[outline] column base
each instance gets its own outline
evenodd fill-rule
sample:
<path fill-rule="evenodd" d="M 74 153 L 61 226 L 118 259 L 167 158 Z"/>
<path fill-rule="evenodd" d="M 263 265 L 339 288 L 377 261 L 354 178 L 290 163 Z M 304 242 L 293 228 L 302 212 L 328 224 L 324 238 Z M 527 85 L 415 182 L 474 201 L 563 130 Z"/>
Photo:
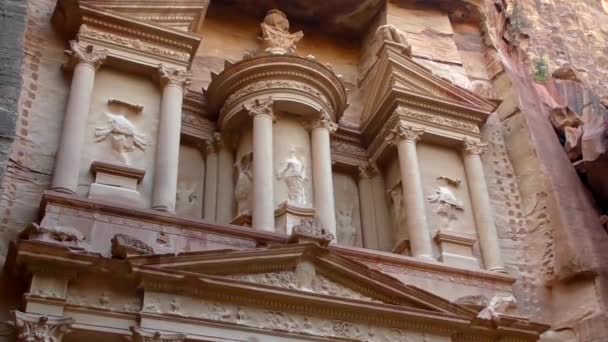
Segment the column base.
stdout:
<path fill-rule="evenodd" d="M 67 188 L 59 187 L 51 187 L 50 190 L 66 194 L 71 195 L 77 196 L 77 193 Z"/>
<path fill-rule="evenodd" d="M 508 273 L 504 267 L 500 266 L 499 267 L 495 267 L 488 269 L 489 271 L 494 272 L 508 274 Z"/>

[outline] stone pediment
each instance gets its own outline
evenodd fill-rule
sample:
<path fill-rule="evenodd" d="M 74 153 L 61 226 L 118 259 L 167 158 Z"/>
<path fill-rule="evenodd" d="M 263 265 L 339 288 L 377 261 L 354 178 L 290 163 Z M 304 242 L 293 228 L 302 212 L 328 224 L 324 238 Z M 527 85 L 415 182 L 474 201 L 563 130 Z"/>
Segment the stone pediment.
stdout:
<path fill-rule="evenodd" d="M 285 245 L 246 251 L 227 251 L 195 253 L 173 256 L 143 256 L 128 259 L 137 268 L 163 270 L 191 275 L 232 284 L 236 286 L 249 286 L 253 284 L 261 291 L 283 291 L 286 296 L 297 296 L 306 295 L 323 297 L 318 299 L 322 301 L 338 298 L 351 302 L 381 303 L 417 310 L 426 310 L 444 314 L 455 314 L 468 316 L 475 315 L 472 311 L 464 307 L 452 303 L 421 289 L 409 285 L 405 285 L 398 280 L 355 261 L 349 260 L 327 249 L 311 243 L 302 243 L 295 245 Z"/>
<path fill-rule="evenodd" d="M 410 56 L 404 53 L 400 48 L 390 44 L 385 44 L 379 53 L 379 59 L 374 66 L 372 76 L 367 86 L 369 96 L 365 104 L 362 117 L 362 130 L 364 139 L 368 145 L 381 129 L 382 123 L 386 122 L 398 107 L 406 108 L 413 112 L 420 113 L 418 117 L 426 116 L 441 117 L 445 122 L 457 121 L 476 126 L 480 126 L 486 121 L 489 114 L 495 110 L 497 103 L 481 97 L 446 80 L 435 75 L 429 70 L 415 62 Z M 437 120 L 433 120 L 430 124 L 436 124 Z"/>

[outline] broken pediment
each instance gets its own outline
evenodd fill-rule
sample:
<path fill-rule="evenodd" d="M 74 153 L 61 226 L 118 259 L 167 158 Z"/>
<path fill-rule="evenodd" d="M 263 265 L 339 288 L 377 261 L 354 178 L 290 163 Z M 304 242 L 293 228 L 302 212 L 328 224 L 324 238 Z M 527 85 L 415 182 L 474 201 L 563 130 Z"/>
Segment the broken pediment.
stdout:
<path fill-rule="evenodd" d="M 483 98 L 442 78 L 435 75 L 429 70 L 415 62 L 411 57 L 401 51 L 401 49 L 391 44 L 384 44 L 379 53 L 379 59 L 373 67 L 370 80 L 367 86 L 368 96 L 363 110 L 361 127 L 364 139 L 367 145 L 379 133 L 382 123 L 387 121 L 398 108 L 405 108 L 411 112 L 421 113 L 416 120 L 423 120 L 419 123 L 425 126 L 426 120 L 421 118 L 425 114 L 429 117 L 441 117 L 449 130 L 451 121 L 463 121 L 478 128 L 486 121 L 490 113 L 494 111 L 497 105 L 494 101 Z M 438 120 L 433 120 L 429 125 L 437 125 Z"/>

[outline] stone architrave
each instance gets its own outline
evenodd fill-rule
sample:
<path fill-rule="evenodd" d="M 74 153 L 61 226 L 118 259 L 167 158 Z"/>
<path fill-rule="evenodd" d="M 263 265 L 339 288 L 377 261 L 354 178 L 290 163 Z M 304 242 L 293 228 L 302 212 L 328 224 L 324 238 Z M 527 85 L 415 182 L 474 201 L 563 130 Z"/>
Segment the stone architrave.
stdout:
<path fill-rule="evenodd" d="M 331 156 L 330 135 L 336 132 L 337 128 L 337 124 L 332 121 L 330 116 L 325 110 L 321 110 L 318 118 L 307 123 L 311 133 L 312 170 L 313 178 L 314 204 L 315 202 L 316 215 L 320 223 L 335 236 L 337 236 L 336 225 L 335 203 L 333 185 L 333 180 Z"/>
<path fill-rule="evenodd" d="M 295 33 L 289 33 L 289 22 L 286 16 L 281 10 L 274 9 L 267 12 L 263 22 L 260 24 L 263 34 L 262 40 L 263 40 L 265 47 L 265 52 L 276 55 L 286 54 L 295 52 L 297 42 L 303 38 L 303 32 L 299 31 Z"/>
<path fill-rule="evenodd" d="M 70 331 L 70 328 L 75 321 L 71 318 L 63 318 L 50 317 L 43 315 L 34 314 L 17 311 L 12 311 L 15 327 L 17 331 L 17 342 L 61 342 L 64 335 Z"/>
<path fill-rule="evenodd" d="M 391 129 L 390 133 L 386 138 L 389 143 L 397 146 L 403 192 L 403 197 L 405 209 L 405 229 L 409 237 L 412 256 L 422 259 L 430 260 L 434 260 L 430 235 L 428 228 L 420 170 L 416 148 L 416 144 L 421 138 L 424 133 L 424 129 L 406 125 L 400 122 L 396 126 Z M 397 236 L 398 241 L 401 238 Z"/>
<path fill-rule="evenodd" d="M 152 208 L 156 210 L 171 212 L 175 211 L 176 194 L 177 190 L 178 167 L 179 151 L 181 131 L 182 108 L 184 89 L 189 83 L 191 73 L 183 70 L 173 68 L 160 64 L 158 69 L 162 91 L 162 96 L 156 153 L 154 186 L 152 202 Z"/>
<path fill-rule="evenodd" d="M 71 50 L 66 51 L 70 59 L 64 66 L 73 70 L 72 81 L 64 119 L 62 132 L 56 158 L 51 189 L 75 195 L 77 191 L 80 169 L 80 161 L 85 140 L 88 114 L 90 109 L 92 93 L 96 71 L 105 60 L 107 56 L 107 51 L 94 49 L 92 45 L 83 46 L 73 39 L 70 43 Z"/>
<path fill-rule="evenodd" d="M 131 331 L 133 335 L 133 342 L 182 342 L 186 340 L 186 335 L 181 333 L 162 333 L 158 331 L 152 331 L 146 330 L 136 327 L 130 327 Z"/>
<path fill-rule="evenodd" d="M 275 230 L 274 215 L 274 204 L 273 153 L 273 127 L 274 117 L 272 96 L 262 100 L 256 99 L 252 102 L 242 106 L 253 118 L 253 192 L 252 215 L 252 225 L 254 229 L 273 231 Z"/>
<path fill-rule="evenodd" d="M 463 143 L 463 154 L 465 170 L 472 204 L 475 221 L 485 268 L 492 271 L 505 272 L 504 266 L 500 252 L 499 242 L 489 195 L 482 163 L 481 156 L 485 149 L 487 144 L 476 141 L 465 139 Z"/>

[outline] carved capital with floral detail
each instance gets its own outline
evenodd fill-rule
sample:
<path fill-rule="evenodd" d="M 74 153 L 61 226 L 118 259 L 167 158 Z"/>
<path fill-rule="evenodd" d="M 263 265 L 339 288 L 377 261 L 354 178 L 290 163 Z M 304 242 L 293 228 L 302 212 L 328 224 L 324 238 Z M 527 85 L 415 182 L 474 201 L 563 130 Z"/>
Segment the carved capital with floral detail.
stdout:
<path fill-rule="evenodd" d="M 191 79 L 192 73 L 188 71 L 180 69 L 170 67 L 163 64 L 159 64 L 158 69 L 161 85 L 163 87 L 170 85 L 175 85 L 183 89 L 189 85 Z"/>
<path fill-rule="evenodd" d="M 274 114 L 273 107 L 273 100 L 271 96 L 266 99 L 257 99 L 247 104 L 243 104 L 243 108 L 247 111 L 250 116 L 254 117 L 258 115 L 264 115 L 270 117 L 273 121 L 276 119 Z"/>
<path fill-rule="evenodd" d="M 389 135 L 384 139 L 391 144 L 396 145 L 403 141 L 411 142 L 415 143 L 420 140 L 424 133 L 424 129 L 416 127 L 406 125 L 402 123 L 397 123 L 394 128 L 391 129 Z"/>
<path fill-rule="evenodd" d="M 485 151 L 487 147 L 487 143 L 483 143 L 479 141 L 469 140 L 471 139 L 465 139 L 463 142 L 462 150 L 465 157 L 474 155 L 481 156 Z"/>
<path fill-rule="evenodd" d="M 96 69 L 100 67 L 107 57 L 107 51 L 105 50 L 96 49 L 93 45 L 88 45 L 84 46 L 75 40 L 70 40 L 70 50 L 66 50 L 65 53 L 68 55 L 69 59 L 63 66 L 67 69 L 71 69 L 78 64 L 83 63 L 90 65 Z"/>
<path fill-rule="evenodd" d="M 360 178 L 369 179 L 376 177 L 381 174 L 380 173 L 379 169 L 376 164 L 377 163 L 375 163 L 370 160 L 370 161 L 360 163 L 358 166 L 359 176 Z"/>
<path fill-rule="evenodd" d="M 313 129 L 323 128 L 328 130 L 331 135 L 336 132 L 339 126 L 334 122 L 332 120 L 329 114 L 323 108 L 319 112 L 319 118 L 311 120 L 305 122 L 304 125 L 307 128 L 312 131 Z"/>
<path fill-rule="evenodd" d="M 75 321 L 71 318 L 60 318 L 50 317 L 43 315 L 34 314 L 17 311 L 12 311 L 15 326 L 17 333 L 17 342 L 39 342 L 62 341 L 64 335 L 70 331 L 70 327 Z"/>
<path fill-rule="evenodd" d="M 184 334 L 178 333 L 161 333 L 157 331 L 150 331 L 146 330 L 136 327 L 130 327 L 133 335 L 133 342 L 181 342 L 185 341 L 186 337 Z"/>

